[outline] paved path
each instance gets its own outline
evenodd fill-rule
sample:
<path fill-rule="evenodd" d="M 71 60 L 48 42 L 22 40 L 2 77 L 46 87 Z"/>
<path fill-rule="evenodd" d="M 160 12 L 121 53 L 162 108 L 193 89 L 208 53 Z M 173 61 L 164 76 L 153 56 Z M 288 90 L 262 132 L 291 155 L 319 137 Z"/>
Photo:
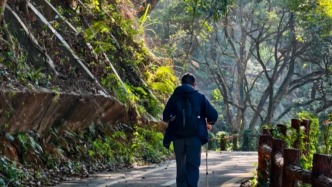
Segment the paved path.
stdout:
<path fill-rule="evenodd" d="M 84 179 L 77 179 L 72 181 L 68 181 L 57 186 L 58 187 L 106 187 L 110 186 L 127 187 L 175 187 L 176 168 L 175 161 L 170 161 L 162 165 L 156 165 L 141 167 L 136 167 L 130 170 L 116 172 L 93 174 L 90 178 Z M 252 177 L 255 169 L 255 163 L 257 163 L 257 152 L 218 152 L 208 151 L 208 174 L 206 174 L 206 152 L 202 153 L 202 158 L 200 170 L 200 174 L 199 187 L 239 187 L 242 180 Z"/>

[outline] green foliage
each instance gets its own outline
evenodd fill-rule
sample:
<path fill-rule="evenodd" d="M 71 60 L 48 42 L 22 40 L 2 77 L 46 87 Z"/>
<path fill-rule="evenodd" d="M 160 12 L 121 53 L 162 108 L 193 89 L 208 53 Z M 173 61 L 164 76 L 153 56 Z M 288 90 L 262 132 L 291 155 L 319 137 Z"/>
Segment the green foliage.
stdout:
<path fill-rule="evenodd" d="M 328 115 L 327 119 L 325 119 L 322 123 L 322 138 L 323 144 L 321 148 L 321 152 L 324 154 L 332 154 L 332 113 Z"/>
<path fill-rule="evenodd" d="M 216 89 L 212 90 L 212 92 L 213 100 L 221 102 L 222 100 L 223 102 L 223 98 L 219 89 Z"/>
<path fill-rule="evenodd" d="M 114 130 L 110 133 L 105 130 L 106 132 L 97 127 L 90 127 L 87 129 L 82 129 L 78 132 L 72 132 L 62 126 L 61 129 L 51 129 L 47 138 L 48 145 L 45 147 L 40 146 L 36 139 L 27 133 L 18 133 L 14 138 L 16 142 L 20 147 L 23 155 L 28 151 L 34 152 L 37 157 L 41 156 L 43 162 L 49 168 L 58 170 L 60 164 L 67 174 L 73 174 L 80 169 L 79 165 L 86 159 L 94 164 L 98 163 L 122 163 L 129 164 L 133 163 L 135 159 L 158 163 L 165 158 L 165 154 L 169 154 L 169 151 L 165 150 L 162 145 L 162 133 L 151 130 L 146 130 L 142 128 L 135 128 L 136 135 L 132 135 L 131 132 L 120 130 Z M 62 14 L 73 15 L 71 20 L 77 19 L 73 23 L 79 22 L 80 26 L 76 29 L 82 31 L 86 41 L 90 42 L 98 56 L 105 51 L 116 67 L 127 84 L 123 87 L 112 72 L 111 68 L 101 62 L 91 62 L 88 66 L 106 72 L 98 79 L 104 87 L 114 92 L 117 97 L 126 104 L 134 107 L 142 115 L 147 112 L 156 116 L 161 113 L 162 107 L 158 99 L 153 96 L 149 90 L 149 88 L 139 81 L 133 83 L 129 82 L 133 73 L 138 75 L 134 78 L 139 78 L 140 71 L 144 71 L 143 65 L 150 62 L 148 51 L 141 43 L 136 43 L 133 39 L 138 33 L 133 21 L 124 18 L 113 3 L 106 5 L 106 1 L 93 0 L 86 4 L 92 11 L 95 15 L 85 15 L 87 11 L 80 11 L 87 20 L 87 24 L 92 23 L 92 25 L 87 29 L 82 28 L 81 23 L 74 12 L 68 12 L 63 9 Z M 21 54 L 19 64 L 12 64 L 1 56 L 0 62 L 13 67 L 16 75 L 20 81 L 28 83 L 32 82 L 39 85 L 44 84 L 48 84 L 49 77 L 44 74 L 42 69 L 32 70 L 34 69 L 26 65 L 26 54 Z M 151 83 L 153 90 L 164 96 L 172 91 L 175 86 L 176 78 L 170 68 L 168 69 L 162 67 L 157 69 L 156 74 L 157 75 Z M 140 23 L 142 27 L 147 22 L 147 11 Z M 36 180 L 44 180 L 42 173 L 36 172 Z M 54 27 L 61 29 L 60 22 L 54 22 Z M 166 78 L 160 81 L 164 86 L 158 85 L 157 80 L 162 77 Z M 131 136 L 134 136 L 134 143 L 131 144 Z M 54 92 L 59 93 L 58 89 L 54 86 Z M 12 170 L 8 169 L 8 165 L 6 165 L 6 171 L 11 172 Z M 20 177 L 17 173 L 12 176 Z M 8 53 L 10 57 L 15 55 Z M 128 73 L 128 69 L 134 71 Z M 133 151 L 131 145 L 136 148 Z M 57 98 L 53 101 L 58 102 Z"/>
<path fill-rule="evenodd" d="M 120 85 L 114 86 L 112 88 L 112 92 L 113 90 L 114 94 L 118 100 L 119 100 L 125 104 L 135 103 L 136 98 L 132 93 L 129 88 L 129 86 L 125 84 L 124 86 Z"/>
<path fill-rule="evenodd" d="M 227 6 L 233 1 L 223 0 L 185 0 L 185 2 L 187 5 L 186 10 L 188 13 L 197 17 L 205 17 L 210 18 L 210 17 L 216 20 L 220 19 L 226 12 L 227 10 Z"/>
<path fill-rule="evenodd" d="M 226 11 L 227 6 L 233 1 L 215 0 L 191 0 L 181 1 L 171 0 L 169 1 L 160 1 L 159 4 L 160 9 L 156 8 L 152 11 L 150 18 L 153 18 L 147 29 L 149 31 L 153 30 L 153 32 L 147 32 L 156 42 L 153 47 L 154 49 L 154 53 L 159 56 L 174 57 L 175 63 L 179 63 L 181 67 L 191 65 L 187 64 L 188 60 L 186 53 L 192 44 L 192 40 L 194 37 L 198 37 L 202 40 L 206 40 L 208 35 L 213 30 L 212 22 L 221 18 L 221 17 Z M 186 71 L 186 67 L 185 68 L 183 71 Z"/>
<path fill-rule="evenodd" d="M 254 176 L 250 181 L 250 182 L 253 187 L 257 187 L 258 185 L 258 175 L 257 170 L 254 170 L 253 172 L 253 176 Z M 258 166 L 258 164 L 256 163 L 254 163 L 254 167 L 257 168 Z"/>
<path fill-rule="evenodd" d="M 161 111 L 161 103 L 153 96 L 148 87 L 143 84 L 138 84 L 141 80 L 136 80 L 133 82 L 132 74 L 138 76 L 133 79 L 139 79 L 139 72 L 144 64 L 150 61 L 147 57 L 150 56 L 149 52 L 142 42 L 135 42 L 134 39 L 138 32 L 136 31 L 135 24 L 131 19 L 127 19 L 122 16 L 116 3 L 107 5 L 107 2 L 92 2 L 88 6 L 99 15 L 98 19 L 92 21 L 92 25 L 84 31 L 84 38 L 92 44 L 97 54 L 102 53 L 107 53 L 110 60 L 117 72 L 125 83 L 125 85 L 121 84 L 118 79 L 114 74 L 113 69 L 109 66 L 104 67 L 108 73 L 105 73 L 100 79 L 102 85 L 113 92 L 118 99 L 129 107 L 133 107 L 137 115 L 141 116 L 147 113 L 157 116 Z M 148 10 L 146 10 L 145 14 L 141 17 L 139 26 L 142 30 L 148 18 Z M 98 63 L 93 66 L 100 66 Z"/>
<path fill-rule="evenodd" d="M 159 95 L 164 97 L 167 95 L 172 93 L 178 82 L 173 70 L 170 67 L 166 66 L 161 66 L 157 67 L 153 66 L 151 69 L 153 70 L 151 72 L 146 70 L 145 75 L 147 82 L 147 83 L 155 92 L 159 93 Z"/>
<path fill-rule="evenodd" d="M 303 141 L 302 141 L 304 137 L 304 130 L 306 129 L 300 128 L 300 150 L 304 151 L 304 150 L 308 151 L 308 155 L 302 154 L 301 159 L 302 166 L 306 169 L 310 169 L 312 166 L 313 158 L 313 154 L 317 152 L 319 144 L 319 142 L 318 142 L 320 134 L 318 133 L 320 132 L 319 127 L 319 119 L 316 117 L 311 113 L 304 111 L 298 114 L 299 119 L 305 120 L 310 120 L 310 132 L 309 137 L 310 137 L 309 141 L 309 145 L 304 145 Z"/>
<path fill-rule="evenodd" d="M 125 132 L 121 131 L 116 131 L 111 135 L 112 145 L 111 143 L 112 149 L 112 151 L 116 153 L 114 156 L 116 160 L 120 162 L 120 163 L 124 163 L 131 164 L 134 158 L 133 157 L 134 152 L 130 149 L 130 146 L 128 146 L 129 141 L 128 140 L 127 135 Z"/>
<path fill-rule="evenodd" d="M 148 18 L 148 13 L 150 9 L 150 4 L 148 4 L 148 6 L 146 8 L 144 13 L 139 20 L 140 23 L 139 28 L 139 32 L 142 33 L 144 32 L 144 25 L 146 21 Z"/>
<path fill-rule="evenodd" d="M 290 9 L 296 16 L 296 19 L 300 25 L 306 28 L 306 30 L 314 33 L 323 36 L 331 36 L 332 34 L 331 29 L 330 29 L 332 25 L 331 7 L 332 7 L 331 3 L 326 0 L 317 0 L 319 1 L 311 0 L 306 1 L 296 0 L 283 0 L 283 5 Z"/>
<path fill-rule="evenodd" d="M 286 143 L 287 148 L 293 148 L 293 147 L 297 142 L 299 147 L 299 148 L 302 152 L 300 162 L 301 162 L 301 166 L 305 169 L 311 169 L 313 161 L 313 154 L 319 152 L 320 149 L 319 144 L 320 131 L 318 118 L 316 117 L 311 113 L 304 111 L 299 113 L 298 114 L 298 118 L 301 120 L 310 120 L 309 143 L 305 145 L 304 139 L 306 138 L 304 126 L 300 126 L 299 132 L 298 133 L 296 129 L 290 127 L 290 124 L 286 125 L 288 126 L 286 133 L 287 133 L 286 136 L 285 136 L 279 132 L 277 128 L 273 127 L 270 127 L 269 130 L 272 131 L 272 136 L 275 138 L 281 139 L 285 141 Z"/>
<path fill-rule="evenodd" d="M 107 74 L 106 76 L 101 78 L 101 85 L 110 90 L 115 91 L 111 89 L 114 89 L 121 86 L 118 79 L 115 74 Z M 107 67 L 107 69 L 111 69 L 111 67 Z"/>
<path fill-rule="evenodd" d="M 140 127 L 136 126 L 138 127 L 135 127 L 135 131 L 133 134 L 131 150 L 135 153 L 135 157 L 138 158 L 138 161 L 143 161 L 153 163 L 160 163 L 160 162 L 165 160 L 170 154 L 171 156 L 171 151 L 168 150 L 163 147 L 163 135 L 161 132 L 157 132 L 152 129 Z"/>
<path fill-rule="evenodd" d="M 97 139 L 92 142 L 92 148 L 89 150 L 88 151 L 90 157 L 98 156 L 99 158 L 103 158 L 102 157 L 106 160 L 111 160 L 113 158 L 113 154 L 111 150 L 111 139 L 109 138 L 105 138 L 104 140 L 100 139 Z"/>
<path fill-rule="evenodd" d="M 131 128 L 127 127 L 130 131 L 125 130 L 124 126 L 120 124 L 115 128 L 112 126 L 104 126 L 100 125 L 91 125 L 86 129 L 79 132 L 73 132 L 68 130 L 64 130 L 60 132 L 56 129 L 52 129 L 49 134 L 50 139 L 47 145 L 40 146 L 30 133 L 18 133 L 13 137 L 6 135 L 11 140 L 19 146 L 24 161 L 25 161 L 29 151 L 37 153 L 33 155 L 42 159 L 47 168 L 59 174 L 70 176 L 80 174 L 86 172 L 85 164 L 88 163 L 91 170 L 100 169 L 109 166 L 130 165 L 135 162 L 144 163 L 159 163 L 172 156 L 172 150 L 168 150 L 164 148 L 162 143 L 163 139 L 163 134 L 155 130 L 153 126 L 136 126 L 133 132 Z M 19 169 L 16 164 L 3 157 L 0 157 L 0 185 L 2 181 L 6 185 L 10 184 L 18 187 L 23 186 L 20 181 L 29 181 L 33 180 L 42 182 L 43 185 L 50 184 L 49 177 L 43 170 L 36 170 L 31 173 L 26 170 Z M 25 162 L 19 167 L 39 167 L 32 163 Z"/>
<path fill-rule="evenodd" d="M 124 103 L 128 106 L 131 106 L 135 108 L 137 115 L 141 116 L 146 114 L 147 113 L 152 114 L 150 115 L 155 116 L 159 115 L 162 110 L 162 106 L 160 102 L 160 101 L 153 97 L 152 93 L 145 91 L 148 89 L 145 87 L 136 87 L 125 84 L 125 87 L 124 87 L 120 85 L 117 87 L 113 87 L 113 92 L 114 92 L 117 99 Z"/>
<path fill-rule="evenodd" d="M 116 161 L 120 163 L 131 163 L 132 159 L 132 154 L 127 145 L 127 135 L 122 131 L 114 131 L 112 135 L 109 137 L 107 136 L 103 138 L 99 138 L 92 141 L 92 146 L 90 150 L 89 148 L 89 156 L 91 157 L 95 157 L 95 156 L 108 162 Z"/>
<path fill-rule="evenodd" d="M 228 132 L 224 131 L 218 131 L 215 135 L 214 140 L 215 138 L 214 146 L 216 146 L 216 150 L 220 150 L 220 148 L 225 149 L 223 150 L 231 151 L 233 146 L 232 140 L 231 142 L 229 139 L 230 135 L 231 136 Z"/>
<path fill-rule="evenodd" d="M 102 20 L 103 21 L 97 21 L 92 24 L 90 28 L 86 29 L 84 32 L 84 37 L 87 41 L 92 42 L 94 43 L 96 53 L 98 54 L 102 52 L 105 52 L 109 50 L 113 52 L 116 51 L 115 43 L 114 38 L 111 37 L 111 30 L 112 28 L 108 25 L 115 21 L 111 18 L 110 21 L 106 21 Z"/>
<path fill-rule="evenodd" d="M 327 16 L 332 17 L 332 2 L 329 0 L 318 0 L 319 7 Z"/>
<path fill-rule="evenodd" d="M 0 62 L 7 67 L 3 69 L 5 70 L 0 71 L 0 76 L 2 76 L 10 73 L 11 74 L 16 75 L 17 80 L 22 84 L 25 85 L 29 85 L 33 84 L 36 85 L 47 86 L 49 83 L 49 78 L 41 71 L 44 69 L 40 68 L 36 69 L 30 65 L 29 65 L 27 57 L 27 54 L 23 52 L 16 54 L 15 54 L 11 51 L 5 51 L 0 54 Z M 1 56 L 5 56 L 2 59 Z"/>
<path fill-rule="evenodd" d="M 17 186 L 24 186 L 24 185 L 20 183 L 20 180 L 26 176 L 28 176 L 28 174 L 24 172 L 15 165 L 15 163 L 2 156 L 0 156 L 0 173 L 4 175 L 5 178 L 1 178 L 0 176 L 0 186 L 10 186 L 8 185 Z"/>
<path fill-rule="evenodd" d="M 262 92 L 258 88 L 266 88 L 269 81 L 262 76 L 262 68 L 257 65 L 255 46 L 252 48 L 253 41 L 257 41 L 257 47 L 259 46 L 259 53 L 264 65 L 269 71 L 274 69 L 275 61 L 282 59 L 276 67 L 281 67 L 282 60 L 287 59 L 288 55 L 283 55 L 284 46 L 293 46 L 291 40 L 291 32 L 295 33 L 300 45 L 296 45 L 295 51 L 301 52 L 300 46 L 305 46 L 310 43 L 310 50 L 314 48 L 311 42 L 315 40 L 312 34 L 316 34 L 317 37 L 326 31 L 330 32 L 332 30 L 327 26 L 332 22 L 325 18 L 320 20 L 321 14 L 315 14 L 316 1 L 283 1 L 239 1 L 234 3 L 223 22 L 215 23 L 211 33 L 206 32 L 210 40 L 205 41 L 201 36 L 200 28 L 203 22 L 212 25 L 213 22 L 204 20 L 209 10 L 209 5 L 212 1 L 187 0 L 187 1 L 169 1 L 160 1 L 160 9 L 154 10 L 156 13 L 152 17 L 157 19 L 155 27 L 150 27 L 158 34 L 157 39 L 153 40 L 156 44 L 156 53 L 166 55 L 180 62 L 186 62 L 194 60 L 200 63 L 199 71 L 204 70 L 205 64 L 211 63 L 212 68 L 206 72 L 205 77 L 212 77 L 224 76 L 223 83 L 227 84 L 225 94 L 229 93 L 230 109 L 232 114 L 244 105 L 245 118 L 244 123 L 249 123 L 255 120 L 250 119 L 257 110 L 255 108 L 261 101 Z M 304 58 L 299 54 L 300 59 L 310 59 L 309 74 L 323 67 L 326 62 L 314 67 L 311 58 L 317 59 L 317 64 L 331 55 L 319 56 L 314 52 Z M 271 113 L 283 113 L 282 108 L 288 108 L 298 110 L 300 107 L 295 106 L 282 98 L 287 98 L 281 96 L 282 100 L 276 99 L 277 103 L 285 107 L 271 107 L 277 110 Z M 306 103 L 308 98 L 307 92 L 295 87 L 290 90 L 294 93 L 290 97 L 296 96 L 299 100 L 300 105 Z M 236 76 L 236 68 L 240 66 L 234 61 L 247 58 L 249 63 L 245 65 L 241 62 L 241 68 L 246 68 L 241 75 Z M 274 88 L 274 92 L 278 94 L 284 91 L 277 91 L 280 85 L 283 85 L 281 79 L 277 79 Z M 296 79 L 298 74 L 304 75 L 301 68 L 295 67 L 295 73 L 292 79 Z M 290 18 L 295 18 L 294 28 L 294 32 L 289 29 Z M 250 34 L 252 30 L 261 30 L 263 35 Z M 264 110 L 258 114 L 264 119 L 266 112 Z M 229 40 L 225 39 L 225 31 L 229 32 Z M 242 78 L 244 84 L 238 87 L 236 86 Z M 191 54 L 183 55 L 185 52 L 191 50 Z M 218 66 L 223 70 L 217 73 Z M 273 76 L 268 71 L 266 76 Z M 242 115 L 232 115 L 232 120 L 237 116 Z M 153 34 L 150 39 L 157 38 Z M 290 54 L 291 52 L 287 50 L 285 54 Z M 176 69 L 179 71 L 186 71 L 179 68 Z M 310 84 L 304 84 L 308 89 Z M 243 90 L 243 93 L 237 92 L 237 90 Z M 252 130 L 255 124 L 250 124 Z M 241 104 L 241 100 L 248 103 Z M 242 94 L 244 98 L 238 99 Z M 188 11 L 183 13 L 183 8 Z M 188 47 L 188 43 L 194 43 Z M 292 55 L 298 55 L 298 53 L 292 53 Z M 195 20 L 191 19 L 194 14 Z M 199 21 L 198 17 L 204 19 Z M 288 3 L 293 4 L 288 7 Z M 195 26 L 190 26 L 191 22 Z M 223 106 L 223 102 L 221 104 L 217 106 Z M 197 32 L 191 32 L 192 29 Z M 269 101 L 273 101 L 272 97 Z M 304 96 L 298 97 L 303 94 Z"/>
<path fill-rule="evenodd" d="M 147 96 L 149 96 L 148 99 L 147 104 L 145 106 L 146 109 L 149 113 L 150 114 L 155 117 L 156 117 L 162 113 L 163 109 L 163 104 L 158 100 L 150 95 Z"/>
<path fill-rule="evenodd" d="M 29 150 L 31 150 L 38 154 L 42 154 L 43 153 L 43 149 L 42 148 L 35 140 L 35 139 L 28 134 L 24 133 L 18 133 L 17 135 L 17 139 L 20 144 L 20 146 L 23 150 L 21 151 L 25 152 Z"/>

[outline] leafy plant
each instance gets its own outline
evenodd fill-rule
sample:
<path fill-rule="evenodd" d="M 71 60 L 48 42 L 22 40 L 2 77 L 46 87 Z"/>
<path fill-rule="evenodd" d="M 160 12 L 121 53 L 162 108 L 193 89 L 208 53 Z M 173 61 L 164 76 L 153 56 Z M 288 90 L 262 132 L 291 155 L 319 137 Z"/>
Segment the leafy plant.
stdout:
<path fill-rule="evenodd" d="M 167 95 L 171 93 L 172 93 L 178 82 L 178 81 L 174 73 L 174 70 L 167 66 L 162 66 L 158 67 L 154 66 L 150 66 L 151 71 L 147 71 L 146 70 L 145 75 L 147 82 L 147 83 L 158 95 L 161 99 L 166 99 Z"/>
<path fill-rule="evenodd" d="M 303 142 L 303 140 L 305 135 L 304 132 L 305 129 L 301 128 L 300 129 L 300 150 L 302 151 L 306 150 L 307 152 L 307 156 L 306 154 L 302 154 L 301 158 L 301 162 L 302 166 L 306 169 L 310 169 L 312 166 L 313 158 L 313 154 L 317 152 L 319 144 L 318 139 L 319 141 L 319 121 L 317 117 L 316 118 L 313 114 L 303 111 L 305 112 L 302 112 L 298 113 L 298 117 L 303 120 L 306 119 L 306 120 L 310 120 L 310 131 L 309 138 L 310 136 L 309 143 L 310 144 L 306 145 Z"/>
<path fill-rule="evenodd" d="M 331 154 L 332 152 L 332 112 L 325 121 L 324 119 L 322 129 L 323 135 L 322 140 L 323 138 L 323 144 L 321 152 L 325 154 Z"/>
<path fill-rule="evenodd" d="M 117 78 L 116 75 L 112 74 L 107 74 L 106 77 L 102 77 L 101 80 L 101 85 L 110 90 L 112 90 L 112 88 L 115 89 L 117 87 L 121 86 L 120 83 L 119 83 Z M 111 67 L 106 67 L 109 68 Z"/>
<path fill-rule="evenodd" d="M 163 138 L 163 134 L 159 132 L 157 132 L 152 129 L 146 129 L 138 126 L 134 129 L 137 130 L 133 133 L 132 144 L 131 148 L 135 153 L 136 158 L 141 158 L 142 160 L 141 161 L 149 162 L 154 163 L 159 163 L 164 160 L 166 159 L 167 155 L 170 155 L 170 151 L 165 149 L 162 144 Z"/>
<path fill-rule="evenodd" d="M 215 139 L 218 140 L 219 147 L 222 151 L 223 150 L 231 151 L 233 146 L 233 142 L 231 141 L 230 140 L 231 134 L 225 131 L 218 131 L 216 134 Z"/>
<path fill-rule="evenodd" d="M 6 184 L 3 186 L 10 186 L 8 185 L 19 186 L 24 186 L 19 182 L 24 176 L 28 175 L 21 170 L 16 167 L 14 163 L 6 158 L 1 156 L 0 159 L 0 173 L 4 174 L 5 178 L 3 179 L 0 178 L 0 182 L 3 184 Z"/>
<path fill-rule="evenodd" d="M 253 170 L 253 175 L 254 177 L 250 180 L 251 186 L 255 186 L 253 187 L 258 186 L 258 180 L 257 175 L 258 177 L 257 172 L 257 170 L 255 170 L 254 172 Z M 256 163 L 254 163 L 254 167 L 257 168 L 258 166 L 258 164 Z"/>
<path fill-rule="evenodd" d="M 139 22 L 140 22 L 139 27 L 139 29 L 138 29 L 140 33 L 144 33 L 145 29 L 144 30 L 144 25 L 146 21 L 148 18 L 148 13 L 150 9 L 150 5 L 149 3 L 145 10 L 144 14 L 140 17 Z"/>
<path fill-rule="evenodd" d="M 42 154 L 43 153 L 43 149 L 42 148 L 35 140 L 35 139 L 28 134 L 26 133 L 18 133 L 17 135 L 17 139 L 20 144 L 20 146 L 22 149 L 23 153 L 28 152 L 26 151 L 31 150 L 38 154 Z"/>

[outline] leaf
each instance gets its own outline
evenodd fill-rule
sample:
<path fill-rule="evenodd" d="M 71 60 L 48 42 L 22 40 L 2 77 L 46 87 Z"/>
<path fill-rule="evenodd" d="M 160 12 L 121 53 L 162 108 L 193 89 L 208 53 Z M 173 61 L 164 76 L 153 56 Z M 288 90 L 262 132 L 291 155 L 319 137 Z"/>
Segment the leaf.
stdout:
<path fill-rule="evenodd" d="M 106 33 L 110 32 L 110 28 L 105 22 L 101 21 L 97 22 L 96 22 L 89 28 L 84 32 L 84 36 L 87 40 L 91 40 L 96 37 L 99 33 Z"/>
<path fill-rule="evenodd" d="M 95 50 L 96 50 L 96 53 L 100 53 L 103 52 L 110 50 L 115 51 L 116 49 L 117 48 L 113 45 L 109 43 L 101 41 L 94 41 L 93 43 L 98 46 Z"/>
<path fill-rule="evenodd" d="M 17 137 L 19 141 L 22 145 L 26 145 L 27 141 L 27 138 L 25 134 L 19 134 Z"/>
<path fill-rule="evenodd" d="M 15 138 L 10 134 L 6 132 L 5 135 L 6 139 L 10 141 L 11 142 L 13 142 Z"/>
<path fill-rule="evenodd" d="M 148 95 L 146 91 L 141 87 L 134 87 L 134 90 L 138 92 L 142 95 L 146 95 L 144 96 Z"/>
<path fill-rule="evenodd" d="M 318 3 L 321 8 L 326 15 L 330 17 L 332 17 L 332 1 L 330 0 L 318 0 Z"/>
<path fill-rule="evenodd" d="M 43 150 L 41 146 L 37 143 L 36 142 L 33 138 L 29 136 L 29 138 L 31 145 L 32 148 L 35 152 L 40 154 L 43 153 Z"/>

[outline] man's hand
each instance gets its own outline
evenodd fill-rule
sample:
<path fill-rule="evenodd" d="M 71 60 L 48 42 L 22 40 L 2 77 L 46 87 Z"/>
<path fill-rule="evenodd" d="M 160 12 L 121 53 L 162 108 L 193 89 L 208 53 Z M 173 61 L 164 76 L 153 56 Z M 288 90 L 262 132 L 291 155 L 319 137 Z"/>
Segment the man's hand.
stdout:
<path fill-rule="evenodd" d="M 207 123 L 206 126 L 207 129 L 210 130 L 212 129 L 212 125 L 211 125 Z"/>
<path fill-rule="evenodd" d="M 170 144 L 163 143 L 163 146 L 167 149 L 171 148 L 170 147 Z"/>

